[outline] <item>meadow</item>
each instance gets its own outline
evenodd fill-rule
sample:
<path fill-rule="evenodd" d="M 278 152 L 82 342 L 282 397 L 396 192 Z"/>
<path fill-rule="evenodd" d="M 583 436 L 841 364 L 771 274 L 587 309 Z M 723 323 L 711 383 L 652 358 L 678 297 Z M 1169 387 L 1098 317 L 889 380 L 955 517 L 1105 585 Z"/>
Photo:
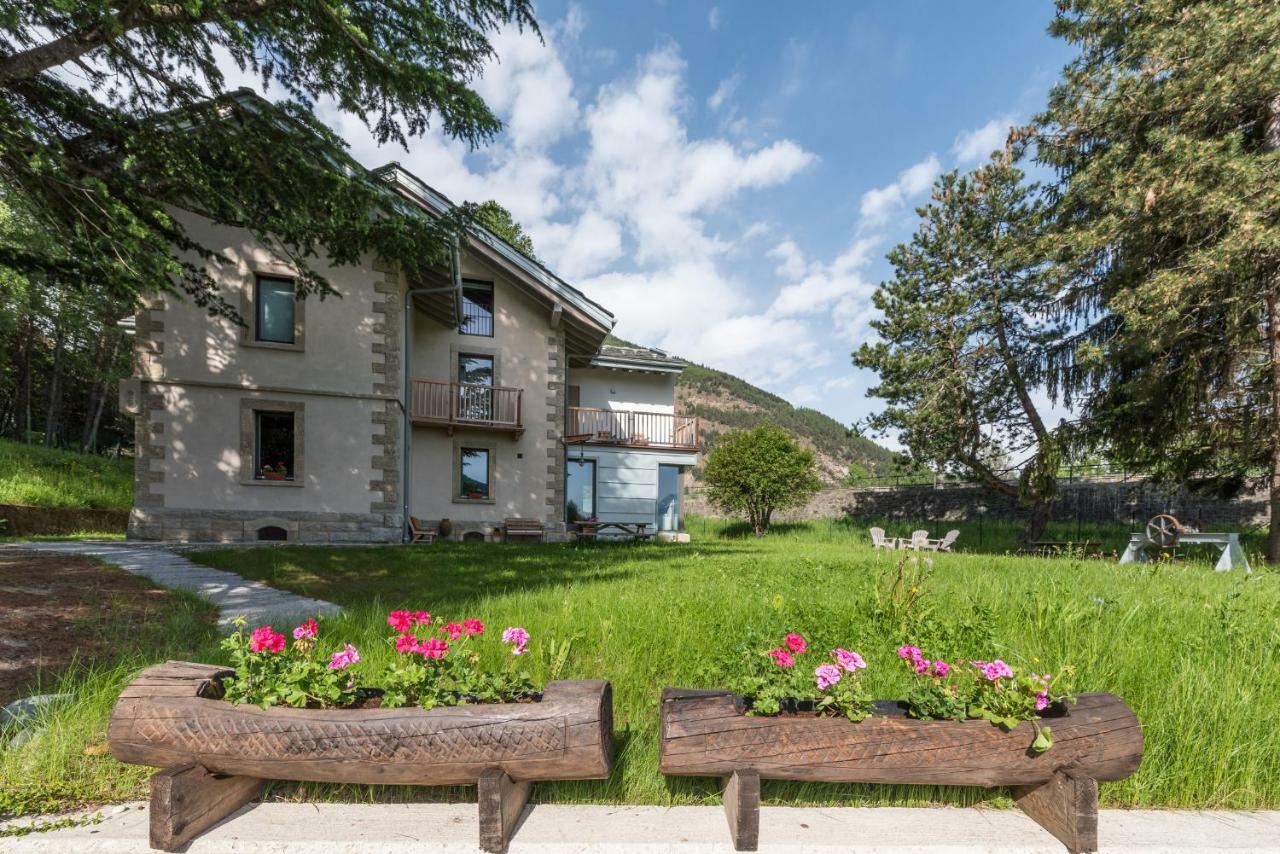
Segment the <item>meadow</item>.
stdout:
<path fill-rule="evenodd" d="M 821 649 L 841 646 L 860 651 L 870 663 L 865 675 L 874 696 L 901 697 L 908 678 L 894 648 L 907 640 L 949 657 L 1002 657 L 1016 667 L 1074 666 L 1076 689 L 1113 691 L 1132 705 L 1144 726 L 1147 753 L 1138 774 L 1123 782 L 1102 784 L 1101 800 L 1108 807 L 1280 808 L 1280 707 L 1280 577 L 1256 564 L 1256 574 L 1215 573 L 1204 560 L 1119 566 L 1112 560 L 1031 557 L 992 553 L 939 554 L 912 604 L 886 595 L 883 580 L 895 571 L 901 554 L 870 549 L 863 525 L 820 523 L 783 526 L 763 539 L 743 535 L 740 525 L 695 520 L 692 544 L 509 545 L 440 543 L 427 547 L 214 549 L 193 558 L 283 588 L 341 603 L 348 611 L 321 626 L 327 643 L 355 642 L 364 656 L 359 673 L 372 674 L 392 656 L 385 612 L 397 608 L 424 608 L 441 618 L 479 617 L 495 635 L 507 626 L 523 625 L 534 637 L 523 663 L 535 678 L 607 678 L 613 682 L 618 762 L 610 780 L 539 785 L 533 797 L 540 802 L 685 804 L 717 802 L 715 780 L 661 777 L 657 772 L 657 702 L 663 686 L 717 687 L 742 647 L 764 650 L 789 630 L 800 631 Z M 108 756 L 85 757 L 85 747 L 101 743 L 114 695 L 139 665 L 177 654 L 205 662 L 226 660 L 206 632 L 174 637 L 168 648 L 132 650 L 127 658 L 66 686 L 75 696 L 34 740 L 0 755 L 0 793 L 39 778 L 47 791 L 9 797 L 8 811 L 142 796 L 147 769 L 121 767 Z M 1006 792 L 926 787 L 848 786 L 770 782 L 763 795 L 771 804 L 1007 804 Z M 274 797 L 349 800 L 475 797 L 470 790 L 394 789 L 277 784 Z M 489 653 L 496 665 L 501 649 L 495 638 Z"/>

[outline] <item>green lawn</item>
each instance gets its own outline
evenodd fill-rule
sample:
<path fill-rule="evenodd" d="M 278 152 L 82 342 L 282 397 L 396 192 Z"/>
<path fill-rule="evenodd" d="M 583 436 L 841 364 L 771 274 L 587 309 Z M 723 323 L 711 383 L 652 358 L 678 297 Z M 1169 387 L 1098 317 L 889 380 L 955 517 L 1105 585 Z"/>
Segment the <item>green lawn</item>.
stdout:
<path fill-rule="evenodd" d="M 425 608 L 440 616 L 479 616 L 493 630 L 523 624 L 535 637 L 526 663 L 537 678 L 607 678 L 613 681 L 618 762 L 611 780 L 540 785 L 534 795 L 539 801 L 660 804 L 716 802 L 716 783 L 710 779 L 662 778 L 657 772 L 657 701 L 663 686 L 715 686 L 715 661 L 753 632 L 775 641 L 786 628 L 800 630 L 821 649 L 840 644 L 863 652 L 871 666 L 866 673 L 875 696 L 901 696 L 906 678 L 893 650 L 902 639 L 920 640 L 953 656 L 998 655 L 1016 665 L 1073 663 L 1079 690 L 1111 690 L 1128 700 L 1144 724 L 1148 747 L 1142 769 L 1128 781 L 1102 785 L 1102 801 L 1109 806 L 1280 808 L 1280 677 L 1280 590 L 1273 572 L 1220 574 L 1201 563 L 1120 566 L 1111 561 L 1030 558 L 983 554 L 939 555 L 924 601 L 927 606 L 906 631 L 876 603 L 877 578 L 893 567 L 897 555 L 870 549 L 860 527 L 830 524 L 792 526 L 759 541 L 718 523 L 695 523 L 693 544 L 490 545 L 442 543 L 427 547 L 290 548 L 204 552 L 194 558 L 290 590 L 342 603 L 349 611 L 326 627 L 326 637 L 349 639 L 360 647 L 368 674 L 393 654 L 386 645 L 385 611 L 397 607 Z M 792 804 L 891 804 L 1008 802 L 1005 792 L 921 787 L 841 786 L 771 782 L 764 789 L 767 801 Z M 57 718 L 73 755 L 75 740 L 100 741 L 112 698 L 126 678 L 118 669 L 79 687 L 76 707 Z M 318 799 L 474 798 L 474 792 L 280 785 L 276 796 Z M 115 761 L 96 758 L 88 793 L 140 796 L 142 774 L 132 770 L 108 782 Z M 48 784 L 75 793 L 84 767 L 40 759 Z M 0 764 L 0 791 L 9 784 L 21 757 Z M 217 651 L 201 643 L 190 654 L 218 662 Z"/>
<path fill-rule="evenodd" d="M 130 509 L 133 498 L 133 460 L 129 458 L 112 458 L 34 446 L 0 439 L 0 504 L 14 504 L 55 508 Z"/>

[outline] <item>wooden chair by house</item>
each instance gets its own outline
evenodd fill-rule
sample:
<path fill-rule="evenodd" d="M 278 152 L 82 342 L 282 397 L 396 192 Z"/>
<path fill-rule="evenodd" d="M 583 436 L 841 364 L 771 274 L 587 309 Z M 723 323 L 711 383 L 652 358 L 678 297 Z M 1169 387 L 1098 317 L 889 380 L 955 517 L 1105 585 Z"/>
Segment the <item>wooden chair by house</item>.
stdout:
<path fill-rule="evenodd" d="M 438 535 L 438 529 L 426 525 L 418 518 L 410 516 L 408 520 L 408 525 L 411 544 L 418 543 L 432 544 Z"/>
<path fill-rule="evenodd" d="M 947 532 L 942 539 L 938 540 L 929 539 L 926 544 L 926 548 L 936 551 L 943 551 L 950 552 L 952 546 L 960 534 L 960 530 L 954 529 Z"/>
<path fill-rule="evenodd" d="M 892 550 L 897 548 L 897 538 L 886 538 L 884 529 L 879 527 L 872 527 L 869 531 L 874 548 L 879 549 L 888 549 Z"/>
<path fill-rule="evenodd" d="M 517 518 L 504 519 L 504 540 L 509 542 L 519 539 L 530 539 L 541 543 L 544 537 L 544 526 L 541 520 Z"/>

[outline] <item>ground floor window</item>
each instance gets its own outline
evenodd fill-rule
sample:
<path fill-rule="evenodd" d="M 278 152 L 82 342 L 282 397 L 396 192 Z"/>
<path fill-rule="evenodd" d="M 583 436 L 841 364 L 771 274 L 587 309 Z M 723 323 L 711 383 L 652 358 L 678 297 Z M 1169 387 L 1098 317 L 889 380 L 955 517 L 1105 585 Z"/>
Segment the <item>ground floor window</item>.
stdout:
<path fill-rule="evenodd" d="M 658 476 L 657 529 L 661 531 L 675 531 L 680 529 L 680 507 L 679 484 L 680 467 L 673 465 L 658 465 Z"/>
<path fill-rule="evenodd" d="M 566 522 L 575 523 L 583 519 L 594 518 L 596 514 L 596 462 L 592 460 L 568 460 L 566 467 Z"/>
<path fill-rule="evenodd" d="M 255 411 L 255 478 L 267 480 L 293 480 L 295 476 L 295 412 Z"/>
<path fill-rule="evenodd" d="M 490 499 L 490 450 L 486 448 L 471 448 L 463 447 L 460 451 L 459 459 L 460 471 L 460 497 L 470 499 Z"/>

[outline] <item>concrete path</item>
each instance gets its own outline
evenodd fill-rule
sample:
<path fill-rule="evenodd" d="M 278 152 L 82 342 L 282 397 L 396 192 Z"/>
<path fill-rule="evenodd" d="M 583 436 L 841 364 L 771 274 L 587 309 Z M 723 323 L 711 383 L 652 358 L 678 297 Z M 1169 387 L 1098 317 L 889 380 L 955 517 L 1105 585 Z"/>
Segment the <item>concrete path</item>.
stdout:
<path fill-rule="evenodd" d="M 269 803 L 249 806 L 191 843 L 189 853 L 274 852 L 281 854 L 349 854 L 353 852 L 458 854 L 477 851 L 476 806 L 467 804 L 365 805 Z M 1065 847 L 1016 810 L 966 809 L 837 808 L 824 809 L 764 807 L 760 820 L 761 852 L 832 854 L 837 851 L 888 854 L 958 854 L 977 851 L 992 854 L 1064 854 Z M 587 851 L 609 854 L 713 854 L 732 853 L 724 814 L 720 807 L 618 807 L 549 805 L 528 807 L 510 845 L 510 854 L 568 854 Z M 1280 813 L 1103 810 L 1100 814 L 1100 852 L 1161 852 L 1270 852 L 1280 851 Z M 142 854 L 147 851 L 148 815 L 145 803 L 105 808 L 103 823 L 0 840 L 0 852 L 76 852 L 80 854 Z"/>
<path fill-rule="evenodd" d="M 233 573 L 196 564 L 179 555 L 160 547 L 85 541 L 48 541 L 16 544 L 0 547 L 40 552 L 92 557 L 117 566 L 131 573 L 143 576 L 162 586 L 189 591 L 217 605 L 220 611 L 219 624 L 226 627 L 238 615 L 244 614 L 252 627 L 273 621 L 290 622 L 318 614 L 337 615 L 342 609 L 335 604 L 278 590 L 256 581 L 249 581 Z"/>

